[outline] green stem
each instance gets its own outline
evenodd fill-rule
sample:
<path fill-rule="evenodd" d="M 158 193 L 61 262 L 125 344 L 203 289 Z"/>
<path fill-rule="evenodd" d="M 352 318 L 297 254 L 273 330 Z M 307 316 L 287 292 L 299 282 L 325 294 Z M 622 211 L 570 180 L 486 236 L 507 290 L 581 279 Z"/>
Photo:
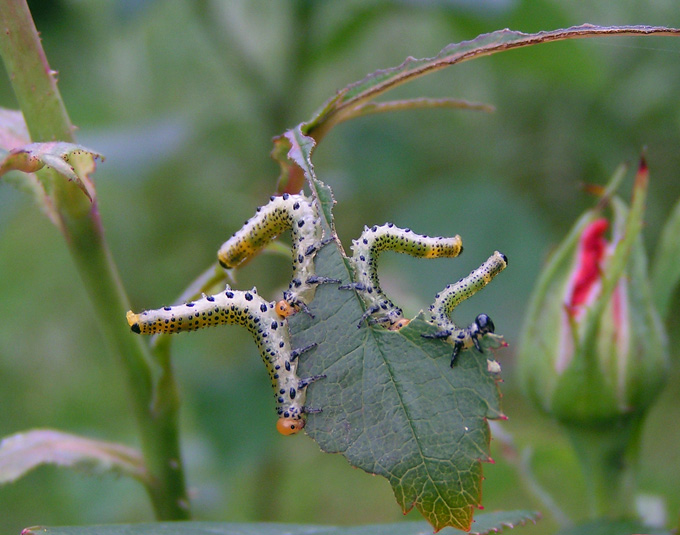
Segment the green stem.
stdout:
<path fill-rule="evenodd" d="M 92 302 L 106 340 L 121 364 L 129 387 L 132 405 L 139 428 L 143 454 L 153 482 L 147 488 L 158 519 L 171 520 L 188 519 L 189 511 L 180 454 L 177 419 L 178 405 L 175 382 L 168 366 L 164 366 L 162 378 L 155 387 L 152 375 L 152 358 L 147 347 L 129 331 L 125 319 L 128 301 L 104 237 L 96 201 L 91 203 L 76 186 L 48 170 L 46 176 L 67 244 Z M 3 0 L 0 16 L 0 51 L 33 142 L 53 140 L 73 142 L 73 129 L 47 61 L 25 0 Z"/>
<path fill-rule="evenodd" d="M 630 517 L 634 510 L 634 495 L 639 444 L 641 418 L 632 418 L 628 417 L 614 422 L 607 422 L 594 427 L 567 425 L 566 430 L 574 448 L 585 478 L 589 502 L 589 518 L 609 517 L 613 518 Z"/>

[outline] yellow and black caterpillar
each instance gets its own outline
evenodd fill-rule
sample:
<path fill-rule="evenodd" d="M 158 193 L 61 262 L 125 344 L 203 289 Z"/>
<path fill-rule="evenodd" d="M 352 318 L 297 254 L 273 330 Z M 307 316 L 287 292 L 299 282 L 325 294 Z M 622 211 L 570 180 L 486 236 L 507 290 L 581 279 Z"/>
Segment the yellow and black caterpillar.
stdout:
<path fill-rule="evenodd" d="M 316 284 L 340 281 L 316 276 L 314 261 L 317 252 L 324 244 L 322 227 L 313 200 L 303 195 L 286 195 L 273 197 L 220 248 L 217 259 L 224 268 L 235 268 L 255 255 L 280 234 L 290 228 L 292 235 L 293 261 L 293 277 L 282 302 L 268 302 L 258 295 L 255 288 L 249 291 L 232 290 L 228 285 L 223 292 L 183 304 L 138 313 L 128 312 L 127 319 L 133 332 L 141 334 L 173 333 L 193 330 L 221 324 L 237 324 L 246 327 L 253 336 L 269 373 L 276 400 L 277 428 L 284 435 L 298 433 L 305 426 L 304 413 L 320 412 L 305 406 L 306 389 L 309 384 L 325 376 L 321 375 L 300 379 L 296 374 L 299 355 L 315 346 L 310 346 L 293 350 L 286 317 L 300 309 L 309 312 L 307 306 L 314 297 Z M 359 325 L 368 319 L 395 331 L 408 323 L 399 307 L 393 304 L 380 288 L 377 262 L 380 252 L 388 250 L 422 258 L 457 257 L 463 250 L 461 238 L 457 236 L 448 238 L 420 235 L 388 223 L 381 226 L 366 228 L 359 239 L 353 241 L 353 256 L 351 260 L 355 270 L 356 281 L 340 288 L 357 290 L 367 306 Z M 447 339 L 454 347 L 452 365 L 460 350 L 473 346 L 480 350 L 479 338 L 495 330 L 489 316 L 480 313 L 473 324 L 465 328 L 458 328 L 449 317 L 455 306 L 481 289 L 507 265 L 507 257 L 497 252 L 479 268 L 438 294 L 430 309 L 431 319 L 439 328 L 438 332 L 425 337 Z"/>
<path fill-rule="evenodd" d="M 452 367 L 460 351 L 474 346 L 479 352 L 483 351 L 478 339 L 488 333 L 494 333 L 495 327 L 488 315 L 480 313 L 468 327 L 460 328 L 451 320 L 451 314 L 456 306 L 483 288 L 499 273 L 507 267 L 507 257 L 496 250 L 480 267 L 474 270 L 467 276 L 448 286 L 435 296 L 435 302 L 429 307 L 432 322 L 438 326 L 439 331 L 430 335 L 423 335 L 424 337 L 445 339 L 454 346 L 451 362 Z"/>
<path fill-rule="evenodd" d="M 353 255 L 351 259 L 355 270 L 356 281 L 340 287 L 342 289 L 354 289 L 359 292 L 366 304 L 366 310 L 361 319 L 359 326 L 369 318 L 376 323 L 384 323 L 388 329 L 397 330 L 408 323 L 402 312 L 385 294 L 380 287 L 378 275 L 378 255 L 384 251 L 393 251 L 420 258 L 457 257 L 462 251 L 462 241 L 459 235 L 449 238 L 428 236 L 417 234 L 408 229 L 401 229 L 390 222 L 381 226 L 365 227 L 361 236 L 352 243 Z"/>
<path fill-rule="evenodd" d="M 378 274 L 378 259 L 380 252 L 388 250 L 422 258 L 455 257 L 463 252 L 462 241 L 459 235 L 449 238 L 420 235 L 408 229 L 401 229 L 390 222 L 380 226 L 366 227 L 359 239 L 353 241 L 351 260 L 355 270 L 356 282 L 340 286 L 340 289 L 354 289 L 360 294 L 366 305 L 366 309 L 360 320 L 359 327 L 369 318 L 372 322 L 385 324 L 389 330 L 398 330 L 410 321 L 404 318 L 402 310 L 392 302 L 381 289 Z M 454 348 L 451 362 L 452 366 L 460 351 L 473 346 L 481 352 L 480 338 L 486 334 L 494 332 L 495 326 L 487 314 L 480 314 L 468 327 L 460 328 L 451 320 L 451 314 L 457 305 L 480 290 L 507 266 L 507 257 L 496 251 L 490 258 L 467 276 L 448 286 L 435 296 L 435 301 L 430 307 L 430 319 L 440 329 L 435 333 L 424 337 L 446 339 Z"/>
<path fill-rule="evenodd" d="M 306 425 L 302 414 L 319 411 L 304 406 L 307 385 L 325 376 L 320 375 L 301 379 L 296 375 L 298 356 L 315 346 L 292 350 L 287 322 L 279 316 L 276 310 L 276 303 L 267 301 L 258 295 L 255 288 L 249 291 L 232 290 L 228 285 L 224 291 L 216 295 L 204 296 L 198 300 L 175 306 L 170 306 L 138 313 L 128 312 L 127 319 L 132 331 L 139 334 L 174 333 L 194 330 L 221 324 L 235 324 L 243 326 L 252 334 L 269 374 L 276 399 L 276 410 L 279 417 L 276 425 L 279 432 L 287 436 L 298 432 Z"/>
<path fill-rule="evenodd" d="M 324 243 L 322 229 L 314 200 L 302 194 L 285 194 L 281 196 L 272 196 L 269 203 L 257 209 L 256 214 L 251 218 L 226 242 L 219 248 L 218 261 L 225 269 L 235 268 L 258 253 L 270 242 L 290 228 L 292 239 L 293 275 L 289 287 L 284 293 L 284 300 L 277 302 L 277 312 L 284 318 L 300 308 L 308 312 L 307 305 L 313 300 L 316 285 L 325 282 L 339 282 L 316 276 L 314 264 L 314 255 Z"/>

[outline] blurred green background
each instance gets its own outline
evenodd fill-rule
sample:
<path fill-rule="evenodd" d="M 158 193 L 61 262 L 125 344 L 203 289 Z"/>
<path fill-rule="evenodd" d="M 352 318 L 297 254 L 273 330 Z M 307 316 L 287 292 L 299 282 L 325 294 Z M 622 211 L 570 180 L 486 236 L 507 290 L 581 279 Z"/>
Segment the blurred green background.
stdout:
<path fill-rule="evenodd" d="M 278 170 L 268 156 L 273 136 L 302 121 L 338 89 L 375 70 L 396 65 L 407 56 L 430 57 L 446 45 L 505 27 L 533 33 L 582 23 L 680 25 L 680 11 L 674 1 L 567 2 L 546 0 L 372 1 L 38 0 L 29 2 L 52 68 L 59 71 L 60 89 L 73 122 L 79 127 L 78 142 L 107 155 L 94 177 L 107 237 L 135 310 L 172 303 L 189 282 L 213 262 L 218 247 L 273 193 Z M 680 41 L 669 37 L 616 37 L 547 44 L 462 64 L 397 89 L 388 96 L 456 97 L 495 104 L 496 113 L 430 110 L 367 117 L 337 126 L 314 152 L 317 174 L 335 190 L 337 230 L 347 249 L 365 224 L 395 223 L 423 233 L 463 236 L 466 254 L 454 261 L 422 261 L 387 254 L 380 265 L 384 289 L 411 314 L 428 305 L 437 291 L 478 265 L 496 248 L 510 257 L 510 267 L 488 288 L 460 307 L 455 319 L 467 325 L 478 312 L 488 312 L 511 346 L 497 355 L 504 369 L 504 428 L 521 448 L 532 447 L 535 475 L 573 519 L 586 516 L 584 490 L 572 452 L 558 430 L 524 402 L 513 378 L 514 351 L 529 292 L 548 253 L 592 200 L 578 186 L 583 183 L 603 183 L 623 160 L 634 164 L 645 145 L 652 176 L 645 244 L 653 253 L 660 227 L 680 194 Z M 403 519 L 386 481 L 351 468 L 341 456 L 325 455 L 305 436 L 286 438 L 276 434 L 267 376 L 248 333 L 234 326 L 176 337 L 175 364 L 182 397 L 182 443 L 196 519 L 355 524 Z M 50 427 L 136 446 L 136 433 L 121 375 L 105 345 L 60 234 L 24 194 L 2 184 L 0 196 L 0 436 L 38 427 Z M 138 484 L 108 475 L 95 477 L 44 466 L 17 483 L 0 488 L 0 532 L 17 533 L 25 526 L 146 521 L 153 517 L 145 492 Z M 643 449 L 641 490 L 664 500 L 671 519 L 677 519 L 680 502 L 680 422 L 678 366 L 669 385 L 649 418 Z M 511 453 L 493 440 L 494 465 L 485 465 L 484 509 L 541 508 L 545 514 L 539 526 L 522 529 L 526 534 L 553 532 L 556 521 L 526 488 L 514 467 Z M 289 261 L 264 254 L 237 275 L 240 289 L 257 285 L 262 295 L 274 298 L 289 278 Z M 17 107 L 4 71 L 0 83 L 0 106 Z M 675 346 L 677 323 L 669 329 Z"/>

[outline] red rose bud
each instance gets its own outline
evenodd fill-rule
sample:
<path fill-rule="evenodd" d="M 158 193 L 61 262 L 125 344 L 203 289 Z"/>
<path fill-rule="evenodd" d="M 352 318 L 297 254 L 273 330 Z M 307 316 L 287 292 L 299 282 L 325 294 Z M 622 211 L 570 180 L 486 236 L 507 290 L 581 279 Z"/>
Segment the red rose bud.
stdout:
<path fill-rule="evenodd" d="M 647 183 L 646 166 L 642 166 L 636 179 L 631 210 L 616 198 L 609 200 L 611 220 L 605 219 L 599 207 L 584 214 L 552 257 L 540 278 L 532 298 L 520 344 L 518 370 L 523 390 L 541 409 L 562 422 L 583 425 L 617 421 L 629 415 L 638 415 L 651 404 L 663 384 L 668 364 L 665 332 L 652 302 L 647 273 L 646 258 L 640 237 Z"/>

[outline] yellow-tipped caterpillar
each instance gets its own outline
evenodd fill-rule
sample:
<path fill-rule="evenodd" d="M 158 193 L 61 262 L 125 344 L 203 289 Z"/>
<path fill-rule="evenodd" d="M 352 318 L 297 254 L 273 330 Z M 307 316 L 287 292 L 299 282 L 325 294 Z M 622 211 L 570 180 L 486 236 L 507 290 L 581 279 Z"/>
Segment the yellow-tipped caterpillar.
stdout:
<path fill-rule="evenodd" d="M 276 303 L 267 301 L 258 295 L 255 288 L 249 291 L 232 290 L 228 285 L 223 293 L 207 296 L 188 303 L 135 313 L 127 312 L 127 319 L 132 331 L 139 334 L 174 333 L 194 330 L 221 324 L 235 324 L 243 326 L 252 334 L 269 374 L 276 401 L 276 410 L 278 415 L 277 430 L 285 435 L 298 433 L 306 424 L 302 414 L 319 411 L 304 406 L 307 385 L 323 377 L 319 376 L 301 379 L 296 375 L 298 355 L 315 346 L 292 350 L 287 322 L 275 311 Z"/>
<path fill-rule="evenodd" d="M 281 317 L 286 317 L 300 308 L 308 312 L 307 305 L 313 300 L 316 284 L 333 281 L 315 275 L 314 256 L 323 244 L 323 232 L 314 200 L 302 194 L 285 194 L 281 196 L 272 196 L 269 203 L 258 208 L 256 214 L 245 223 L 218 251 L 218 261 L 225 269 L 235 268 L 257 254 L 270 242 L 290 228 L 292 238 L 293 274 L 288 290 L 284 294 L 284 299 L 277 304 L 277 311 Z"/>
<path fill-rule="evenodd" d="M 359 292 L 367 307 L 361 319 L 359 326 L 370 317 L 373 322 L 386 324 L 389 329 L 396 330 L 407 324 L 408 320 L 404 319 L 402 310 L 389 300 L 380 287 L 378 273 L 378 255 L 384 251 L 392 251 L 420 258 L 456 257 L 463 251 L 462 241 L 459 235 L 450 238 L 434 237 L 417 234 L 408 229 L 401 229 L 390 222 L 381 226 L 365 227 L 364 232 L 352 245 L 353 255 L 351 260 L 355 268 L 356 282 L 340 287 L 344 289 L 354 289 Z"/>

